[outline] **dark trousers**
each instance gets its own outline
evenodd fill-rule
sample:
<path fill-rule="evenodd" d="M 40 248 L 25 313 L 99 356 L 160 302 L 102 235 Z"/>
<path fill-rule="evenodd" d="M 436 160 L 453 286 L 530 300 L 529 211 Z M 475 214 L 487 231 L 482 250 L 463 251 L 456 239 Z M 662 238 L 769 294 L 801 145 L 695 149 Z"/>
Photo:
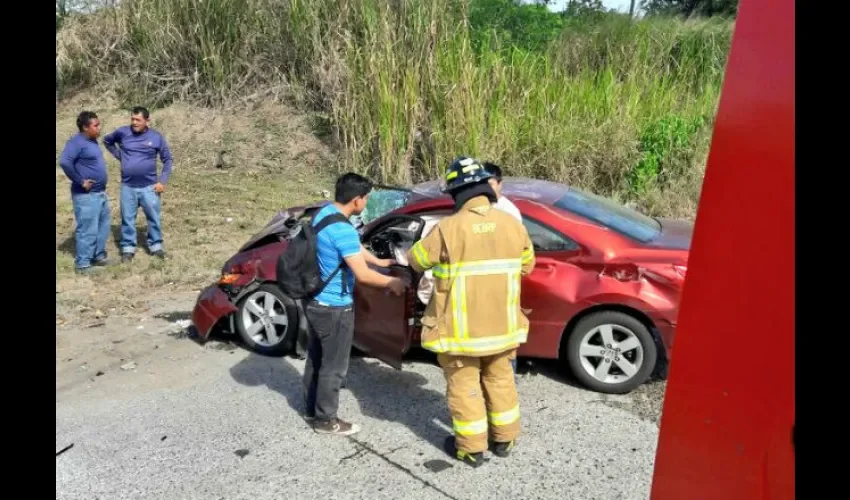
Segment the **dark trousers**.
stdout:
<path fill-rule="evenodd" d="M 303 381 L 306 410 L 306 415 L 321 420 L 328 420 L 337 417 L 340 388 L 348 369 L 354 329 L 354 315 L 353 306 L 333 307 L 319 304 L 313 300 L 304 307 L 309 326 L 308 352 Z"/>
<path fill-rule="evenodd" d="M 309 338 L 309 324 L 306 317 L 304 301 L 298 300 L 296 304 L 298 308 L 299 314 L 298 334 L 294 348 L 295 356 L 300 359 L 306 359 L 307 357 Z"/>

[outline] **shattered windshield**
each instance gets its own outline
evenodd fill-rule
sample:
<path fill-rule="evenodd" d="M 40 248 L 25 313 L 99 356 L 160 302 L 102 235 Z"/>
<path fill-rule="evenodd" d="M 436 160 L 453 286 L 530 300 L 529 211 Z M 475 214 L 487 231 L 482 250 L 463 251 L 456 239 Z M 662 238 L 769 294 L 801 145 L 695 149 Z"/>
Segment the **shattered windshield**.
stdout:
<path fill-rule="evenodd" d="M 654 219 L 605 198 L 570 187 L 562 198 L 555 203 L 556 207 L 566 210 L 591 220 L 601 225 L 641 242 L 645 243 L 655 239 L 661 232 L 660 224 Z"/>
<path fill-rule="evenodd" d="M 369 196 L 365 210 L 357 219 L 357 225 L 361 224 L 364 225 L 382 216 L 407 204 L 413 194 L 405 191 L 389 190 L 379 190 L 375 189 Z"/>

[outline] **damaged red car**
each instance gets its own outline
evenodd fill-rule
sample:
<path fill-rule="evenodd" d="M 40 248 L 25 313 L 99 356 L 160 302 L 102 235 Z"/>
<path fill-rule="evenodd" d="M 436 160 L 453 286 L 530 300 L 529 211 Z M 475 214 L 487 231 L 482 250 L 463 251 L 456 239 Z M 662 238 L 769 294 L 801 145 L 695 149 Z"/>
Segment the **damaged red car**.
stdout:
<path fill-rule="evenodd" d="M 547 181 L 505 177 L 502 191 L 519 209 L 536 251 L 536 267 L 522 282 L 521 302 L 530 320 L 529 340 L 517 351 L 520 357 L 559 360 L 586 388 L 603 393 L 627 393 L 666 367 L 671 354 L 681 291 L 684 284 L 693 226 L 689 221 L 652 218 L 604 198 L 561 184 Z M 287 297 L 276 285 L 275 272 L 278 257 L 286 247 L 291 230 L 303 219 L 308 219 L 328 201 L 282 210 L 223 265 L 220 279 L 201 292 L 191 315 L 199 339 L 204 342 L 215 328 L 239 336 L 249 350 L 266 355 L 282 355 L 293 349 L 299 334 L 307 328 L 302 304 Z M 355 289 L 355 347 L 400 370 L 405 352 L 419 344 L 420 322 L 428 297 L 427 283 L 409 267 L 400 265 L 380 271 L 406 277 L 413 285 L 404 296 L 394 296 L 380 290 L 358 284 Z M 438 182 L 426 182 L 407 189 L 375 189 L 362 216 L 353 218 L 364 246 L 380 258 L 402 258 L 408 249 L 453 209 L 453 201 L 441 192 Z"/>

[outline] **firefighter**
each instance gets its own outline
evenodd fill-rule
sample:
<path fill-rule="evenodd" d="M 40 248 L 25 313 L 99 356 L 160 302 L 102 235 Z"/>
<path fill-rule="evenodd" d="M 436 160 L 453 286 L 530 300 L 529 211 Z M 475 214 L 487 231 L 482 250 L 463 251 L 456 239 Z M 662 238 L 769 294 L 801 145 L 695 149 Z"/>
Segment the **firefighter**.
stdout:
<path fill-rule="evenodd" d="M 454 439 L 449 451 L 459 460 L 476 467 L 483 464 L 485 451 L 490 448 L 497 457 L 508 457 L 520 432 L 518 397 L 511 363 L 519 345 L 526 342 L 529 324 L 519 305 L 521 277 L 533 270 L 535 258 L 532 245 L 525 227 L 511 215 L 492 206 L 497 196 L 487 181 L 491 176 L 477 159 L 460 157 L 452 162 L 445 177 L 445 189 L 455 200 L 455 213 L 441 220 L 429 234 L 414 245 L 408 253 L 408 262 L 417 274 L 431 269 L 435 280 L 434 292 L 422 319 L 422 347 L 436 353 L 447 381 L 447 399 L 453 422 Z"/>

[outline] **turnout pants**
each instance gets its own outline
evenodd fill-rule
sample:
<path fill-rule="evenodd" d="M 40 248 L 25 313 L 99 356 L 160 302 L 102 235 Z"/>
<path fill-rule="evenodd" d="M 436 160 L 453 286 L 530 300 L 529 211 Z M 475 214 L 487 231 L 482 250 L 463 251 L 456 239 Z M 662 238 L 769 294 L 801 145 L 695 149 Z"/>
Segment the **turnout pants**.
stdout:
<path fill-rule="evenodd" d="M 470 453 L 484 452 L 488 447 L 488 439 L 497 442 L 510 442 L 518 437 L 520 428 L 518 398 L 511 361 L 515 356 L 515 350 L 485 357 L 458 356 L 439 354 L 438 361 L 444 372 L 447 382 L 447 399 L 452 418 L 456 449 Z"/>

